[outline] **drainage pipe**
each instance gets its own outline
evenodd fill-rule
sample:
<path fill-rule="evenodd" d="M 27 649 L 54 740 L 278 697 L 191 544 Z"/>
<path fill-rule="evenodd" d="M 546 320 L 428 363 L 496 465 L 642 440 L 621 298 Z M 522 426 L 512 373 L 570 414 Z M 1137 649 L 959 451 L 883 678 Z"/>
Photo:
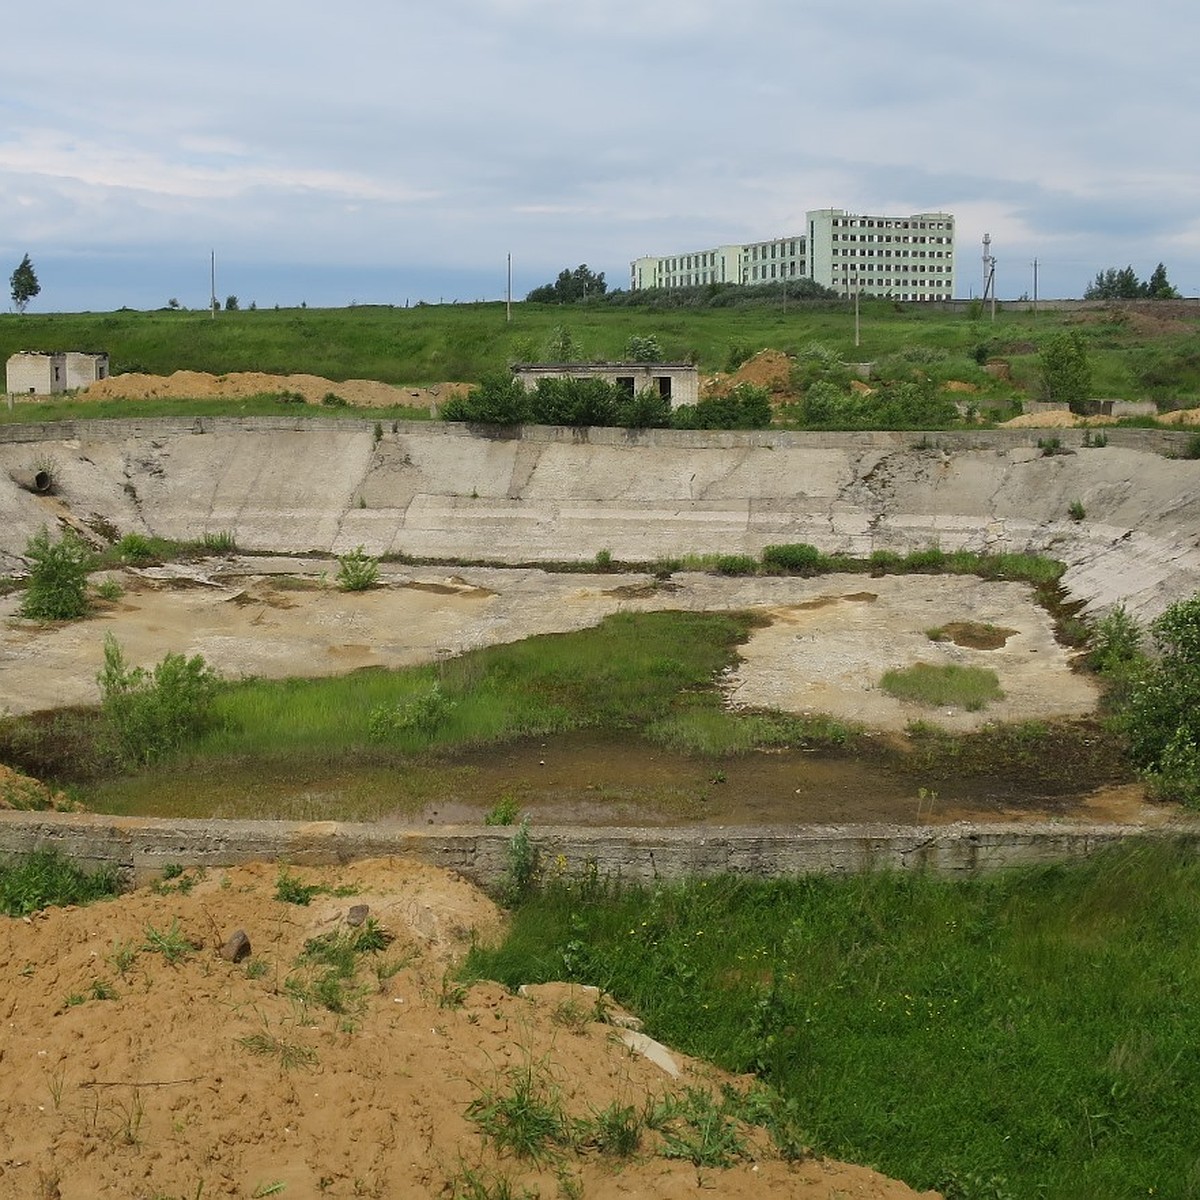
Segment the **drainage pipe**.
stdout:
<path fill-rule="evenodd" d="M 10 478 L 19 486 L 28 491 L 39 494 L 45 494 L 51 491 L 53 484 L 53 478 L 51 472 L 42 468 L 26 471 L 10 471 Z"/>

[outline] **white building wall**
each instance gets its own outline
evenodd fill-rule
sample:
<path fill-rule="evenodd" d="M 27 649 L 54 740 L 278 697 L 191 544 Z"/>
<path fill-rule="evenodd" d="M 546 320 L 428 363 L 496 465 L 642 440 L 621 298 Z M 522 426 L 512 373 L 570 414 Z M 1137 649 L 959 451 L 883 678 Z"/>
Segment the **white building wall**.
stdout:
<path fill-rule="evenodd" d="M 61 354 L 51 354 L 36 352 L 18 352 L 9 357 L 6 366 L 6 389 L 9 394 L 30 394 L 47 395 L 62 392 L 66 387 L 65 355 Z"/>
<path fill-rule="evenodd" d="M 65 387 L 70 390 L 86 387 L 90 384 L 108 376 L 108 355 L 104 353 L 70 351 L 65 354 Z"/>
<path fill-rule="evenodd" d="M 865 295 L 888 296 L 903 300 L 945 300 L 954 296 L 954 217 L 946 212 L 930 212 L 899 216 L 849 213 L 839 209 L 812 210 L 806 214 L 810 278 L 847 296 L 857 291 Z"/>

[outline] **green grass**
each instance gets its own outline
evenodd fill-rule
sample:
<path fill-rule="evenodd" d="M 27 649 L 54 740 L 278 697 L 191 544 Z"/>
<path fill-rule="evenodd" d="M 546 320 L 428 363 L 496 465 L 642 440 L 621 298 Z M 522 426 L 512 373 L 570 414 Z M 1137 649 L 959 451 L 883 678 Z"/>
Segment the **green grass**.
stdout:
<path fill-rule="evenodd" d="M 884 673 L 880 685 L 884 691 L 897 698 L 931 707 L 961 707 L 973 712 L 981 710 L 989 703 L 1003 698 L 996 672 L 990 669 L 952 664 L 936 665 L 918 662 L 911 667 L 891 670 Z"/>
<path fill-rule="evenodd" d="M 1088 348 L 1097 395 L 1134 399 L 1148 393 L 1176 405 L 1200 397 L 1194 345 L 1200 314 L 1172 312 L 1172 324 L 1153 334 L 1121 313 L 1030 313 L 1024 304 L 1001 305 L 994 321 L 918 306 L 868 300 L 861 305 L 861 345 L 855 346 L 853 306 L 846 302 L 777 303 L 764 296 L 762 303 L 711 309 L 673 309 L 671 296 L 649 297 L 640 305 L 514 305 L 510 322 L 503 302 L 419 307 L 361 306 L 342 309 L 239 310 L 211 320 L 207 310 L 65 314 L 0 314 L 0 358 L 31 345 L 50 350 L 95 346 L 109 351 L 113 372 L 140 371 L 166 375 L 182 368 L 222 374 L 235 371 L 308 372 L 334 380 L 365 378 L 414 385 L 453 380 L 475 381 L 516 361 L 541 358 L 556 328 L 566 326 L 584 359 L 619 359 L 630 336 L 654 336 L 668 361 L 695 361 L 703 372 L 724 370 L 734 350 L 769 347 L 795 354 L 818 342 L 843 362 L 875 361 L 891 376 L 917 370 L 939 382 L 956 378 L 981 389 L 967 398 L 985 408 L 1004 408 L 1018 390 L 1037 386 L 1037 346 L 1054 331 L 1078 330 Z M 256 404 L 294 416 L 305 408 L 264 398 L 206 410 L 194 401 L 188 411 L 251 412 Z M 979 353 L 1009 360 L 1017 387 L 993 380 L 979 369 Z M 102 415 L 128 415 L 132 406 L 126 404 Z M 345 412 L 317 405 L 314 413 Z M 49 404 L 40 419 L 56 419 Z"/>
<path fill-rule="evenodd" d="M 108 868 L 89 873 L 55 852 L 39 851 L 0 867 L 0 912 L 12 916 L 23 916 L 49 906 L 81 905 L 116 895 L 120 890 L 120 882 L 115 870 Z"/>
<path fill-rule="evenodd" d="M 956 1195 L 1073 1200 L 1079 1197 L 1200 1196 L 1200 1059 L 1195 1052 L 1195 1013 L 1200 1010 L 1200 962 L 1191 932 L 1200 926 L 1200 866 L 1193 844 L 1136 842 L 1087 862 L 962 881 L 914 873 L 761 881 L 718 879 L 615 892 L 599 887 L 559 888 L 521 905 L 504 945 L 472 953 L 467 972 L 511 984 L 565 979 L 599 985 L 646 1020 L 649 1035 L 736 1072 L 754 1071 L 777 1091 L 793 1122 L 819 1152 L 873 1164 L 917 1188 L 955 1185 Z"/>

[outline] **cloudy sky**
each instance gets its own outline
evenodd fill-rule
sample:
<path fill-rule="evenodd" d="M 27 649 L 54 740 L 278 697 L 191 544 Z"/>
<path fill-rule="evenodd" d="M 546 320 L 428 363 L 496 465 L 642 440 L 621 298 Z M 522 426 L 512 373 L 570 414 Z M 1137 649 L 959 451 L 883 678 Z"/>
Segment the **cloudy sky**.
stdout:
<path fill-rule="evenodd" d="M 0 104 L 0 263 L 4 280 L 27 251 L 43 286 L 31 312 L 206 305 L 211 252 L 216 252 L 217 294 L 260 306 L 502 299 L 510 253 L 515 297 L 582 262 L 625 287 L 631 259 L 803 232 L 806 209 L 832 206 L 863 212 L 953 211 L 958 221 L 957 295 L 980 294 L 982 234 L 991 233 L 1001 299 L 1032 292 L 1035 258 L 1040 296 L 1078 296 L 1100 268 L 1130 264 L 1145 279 L 1159 260 L 1185 295 L 1200 295 L 1200 4 L 1195 0 L 858 0 L 218 0 L 186 5 L 133 0 L 42 0 L 13 6 L 5 20 L 5 67 Z"/>

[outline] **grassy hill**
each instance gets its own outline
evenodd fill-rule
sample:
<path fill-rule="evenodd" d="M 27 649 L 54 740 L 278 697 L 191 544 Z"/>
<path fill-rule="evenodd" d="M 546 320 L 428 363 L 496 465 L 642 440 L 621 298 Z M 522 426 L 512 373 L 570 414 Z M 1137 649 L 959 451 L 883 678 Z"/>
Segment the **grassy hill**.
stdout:
<path fill-rule="evenodd" d="M 473 381 L 514 361 L 543 359 L 556 332 L 567 330 L 582 359 L 617 359 L 631 335 L 656 337 L 668 361 L 693 360 L 704 373 L 727 369 L 760 349 L 771 348 L 794 354 L 817 342 L 845 361 L 872 361 L 882 372 L 919 371 L 940 382 L 958 379 L 1000 402 L 1037 391 L 1037 349 L 1050 334 L 1066 329 L 1079 330 L 1088 347 L 1096 396 L 1129 399 L 1154 398 L 1167 408 L 1200 405 L 1200 311 L 1172 302 L 1148 302 L 1084 311 L 1031 313 L 1027 304 L 1001 306 L 994 320 L 978 306 L 967 314 L 882 301 L 862 303 L 860 345 L 854 345 L 854 311 L 847 301 L 775 301 L 732 307 L 683 309 L 596 303 L 568 306 L 515 303 L 509 320 L 503 302 L 403 308 L 371 305 L 337 309 L 270 309 L 227 312 L 183 311 L 0 315 L 0 357 L 18 350 L 107 350 L 114 372 L 169 374 L 174 371 L 310 373 L 336 380 L 363 378 L 415 385 L 457 380 Z M 981 365 L 996 358 L 1008 365 L 1009 382 L 994 380 Z"/>

